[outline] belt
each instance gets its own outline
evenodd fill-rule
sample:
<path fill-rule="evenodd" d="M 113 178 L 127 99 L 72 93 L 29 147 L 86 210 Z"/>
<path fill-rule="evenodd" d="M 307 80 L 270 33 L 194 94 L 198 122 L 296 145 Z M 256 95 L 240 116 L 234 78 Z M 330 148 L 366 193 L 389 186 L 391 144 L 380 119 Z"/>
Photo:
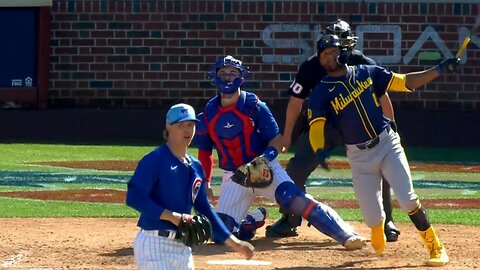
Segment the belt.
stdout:
<path fill-rule="evenodd" d="M 166 230 L 143 230 L 142 228 L 142 232 L 149 235 L 165 237 L 177 240 L 182 238 L 182 234 L 178 232 Z"/>
<path fill-rule="evenodd" d="M 358 144 L 356 144 L 356 147 L 361 150 L 371 149 L 375 147 L 380 141 L 380 137 L 378 136 L 374 138 L 373 139 L 368 141 L 364 143 Z M 386 125 L 388 126 L 384 129 L 388 132 L 386 133 L 389 133 L 391 129 L 390 125 Z"/>
<path fill-rule="evenodd" d="M 356 144 L 356 147 L 361 150 L 370 149 L 374 147 L 379 143 L 380 139 L 378 136 L 373 139 L 361 144 Z"/>

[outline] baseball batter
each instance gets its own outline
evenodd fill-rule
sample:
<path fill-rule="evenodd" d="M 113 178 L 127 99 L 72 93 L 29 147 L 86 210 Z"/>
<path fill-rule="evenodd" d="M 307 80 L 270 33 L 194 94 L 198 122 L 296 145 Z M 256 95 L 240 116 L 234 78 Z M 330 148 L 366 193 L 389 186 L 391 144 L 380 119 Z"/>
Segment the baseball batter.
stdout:
<path fill-rule="evenodd" d="M 311 93 L 308 112 L 310 128 L 309 139 L 313 151 L 317 153 L 324 148 L 324 129 L 326 118 L 338 126 L 345 142 L 347 154 L 352 170 L 354 190 L 366 224 L 371 228 L 371 244 L 376 253 L 383 253 L 386 243 L 384 228 L 385 218 L 381 200 L 381 176 L 385 175 L 395 193 L 401 209 L 408 213 L 411 220 L 419 232 L 429 252 L 428 265 L 437 266 L 446 264 L 449 260 L 445 248 L 440 242 L 432 225 L 413 188 L 408 162 L 400 142 L 399 135 L 391 129 L 388 120 L 383 114 L 378 101 L 387 90 L 408 92 L 422 86 L 436 78 L 443 72 L 448 70 L 453 72 L 459 61 L 455 58 L 445 60 L 435 67 L 424 71 L 405 74 L 397 74 L 378 66 L 370 65 L 348 66 L 341 59 L 346 50 L 337 35 L 327 34 L 320 38 L 317 45 L 320 56 L 320 62 L 327 72 L 328 76 L 324 77 Z"/>
<path fill-rule="evenodd" d="M 198 116 L 197 133 L 195 142 L 199 149 L 199 158 L 207 175 L 211 175 L 212 165 L 212 153 L 214 146 L 217 150 L 219 167 L 224 170 L 222 180 L 220 195 L 216 209 L 220 217 L 231 231 L 236 231 L 241 239 L 251 239 L 255 233 L 241 224 L 254 197 L 261 195 L 273 202 L 277 202 L 282 206 L 296 214 L 304 217 L 318 230 L 336 240 L 349 250 L 362 248 L 365 244 L 365 240 L 357 235 L 349 225 L 330 207 L 312 199 L 303 192 L 296 186 L 276 159 L 278 151 L 281 147 L 281 140 L 278 126 L 269 109 L 265 103 L 259 100 L 255 94 L 241 90 L 241 86 L 244 82 L 247 71 L 241 61 L 231 56 L 227 56 L 218 60 L 212 70 L 213 82 L 218 90 L 218 95 L 209 100 L 203 112 Z M 267 187 L 262 189 L 246 188 L 230 180 L 232 173 L 240 166 L 261 155 L 266 158 L 269 166 L 273 172 L 273 183 Z"/>
<path fill-rule="evenodd" d="M 126 204 L 141 213 L 138 224 L 141 229 L 136 236 L 134 243 L 134 253 L 137 266 L 141 269 L 195 269 L 191 249 L 181 241 L 183 236 L 179 231 L 178 226 L 181 221 L 191 223 L 194 217 L 190 214 L 193 206 L 201 214 L 205 215 L 211 222 L 214 236 L 221 242 L 248 258 L 253 257 L 253 246 L 247 242 L 241 241 L 231 234 L 213 210 L 207 199 L 205 177 L 200 162 L 188 153 L 187 149 L 195 133 L 196 114 L 193 108 L 186 104 L 178 104 L 171 107 L 166 116 L 166 144 L 160 146 L 142 158 L 138 164 L 134 174 L 128 184 L 128 189 L 126 197 Z"/>
<path fill-rule="evenodd" d="M 290 146 L 292 134 L 295 124 L 299 117 L 305 100 L 311 91 L 322 78 L 327 75 L 326 70 L 320 65 L 319 56 L 317 53 L 301 64 L 293 82 L 288 89 L 290 97 L 286 112 L 285 121 L 285 126 L 282 138 L 283 145 L 287 150 Z M 286 170 L 288 174 L 299 187 L 304 191 L 306 182 L 309 175 L 315 170 L 319 163 L 311 149 L 308 138 L 308 134 L 309 130 L 306 119 L 306 114 L 300 121 L 302 130 L 297 142 L 295 154 L 289 161 Z M 363 55 L 361 51 L 355 49 L 357 38 L 352 32 L 349 24 L 341 19 L 327 26 L 325 32 L 339 36 L 343 43 L 347 49 L 348 55 L 347 64 L 352 65 L 367 64 L 372 65 L 376 64 L 373 60 Z M 296 227 L 301 224 L 301 217 L 286 213 L 285 209 L 279 209 L 283 216 L 271 226 L 267 226 L 266 235 L 270 237 L 285 237 L 297 235 Z M 384 207 L 386 219 L 385 232 L 388 242 L 397 241 L 400 232 L 393 223 L 390 187 L 387 181 L 382 181 L 383 186 L 382 193 Z M 324 156 L 328 156 L 330 151 L 337 145 L 342 145 L 341 140 L 337 130 L 334 130 L 332 126 L 328 123 L 326 131 L 326 144 Z M 394 121 L 394 111 L 388 94 L 386 94 L 378 99 L 383 112 L 391 121 Z"/>

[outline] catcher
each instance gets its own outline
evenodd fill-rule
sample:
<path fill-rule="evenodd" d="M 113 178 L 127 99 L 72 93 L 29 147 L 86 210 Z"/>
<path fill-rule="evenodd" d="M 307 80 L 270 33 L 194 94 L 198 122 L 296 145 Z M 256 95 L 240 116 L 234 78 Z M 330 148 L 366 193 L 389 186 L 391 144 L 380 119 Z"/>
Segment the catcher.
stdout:
<path fill-rule="evenodd" d="M 217 150 L 219 166 L 223 171 L 220 195 L 216 208 L 218 214 L 230 231 L 235 232 L 243 239 L 251 239 L 255 233 L 256 226 L 244 226 L 244 219 L 254 197 L 261 195 L 309 221 L 316 229 L 334 239 L 349 250 L 359 249 L 365 246 L 365 239 L 357 235 L 353 230 L 333 209 L 313 199 L 298 188 L 281 166 L 276 158 L 279 150 L 282 146 L 279 128 L 267 105 L 263 102 L 253 93 L 241 90 L 241 86 L 244 82 L 247 74 L 247 69 L 241 61 L 229 55 L 218 60 L 210 72 L 214 84 L 218 90 L 218 95 L 210 99 L 203 112 L 198 115 L 197 132 L 195 139 L 195 143 L 199 149 L 199 159 L 207 175 L 211 175 L 213 163 L 212 153 L 214 146 Z"/>
<path fill-rule="evenodd" d="M 196 117 L 194 109 L 186 104 L 178 104 L 171 107 L 166 116 L 166 128 L 165 135 L 167 142 L 143 157 L 128 184 L 128 189 L 126 197 L 126 204 L 141 213 L 138 224 L 141 229 L 134 240 L 134 253 L 136 263 L 139 269 L 194 269 L 194 265 L 191 247 L 208 241 L 212 235 L 233 250 L 240 253 L 249 260 L 253 256 L 254 247 L 249 243 L 239 240 L 230 233 L 209 204 L 207 197 L 205 177 L 200 163 L 186 151 L 195 133 L 195 125 Z M 200 215 L 191 215 L 192 205 Z"/>

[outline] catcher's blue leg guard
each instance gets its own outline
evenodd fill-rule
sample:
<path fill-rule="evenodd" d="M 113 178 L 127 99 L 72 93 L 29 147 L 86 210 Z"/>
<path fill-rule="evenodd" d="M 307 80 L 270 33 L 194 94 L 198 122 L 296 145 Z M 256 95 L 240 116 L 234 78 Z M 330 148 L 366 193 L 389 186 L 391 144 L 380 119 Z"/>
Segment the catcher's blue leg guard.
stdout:
<path fill-rule="evenodd" d="M 228 230 L 234 234 L 238 239 L 247 241 L 252 239 L 255 235 L 258 224 L 251 216 L 247 215 L 246 219 L 242 221 L 239 225 L 232 217 L 226 214 L 222 213 L 217 214 L 224 223 Z M 218 239 L 213 238 L 214 243 L 219 243 Z"/>
<path fill-rule="evenodd" d="M 236 235 L 238 231 L 239 227 L 239 224 L 230 216 L 226 214 L 222 213 L 218 213 L 218 215 L 225 225 L 229 231 L 235 234 Z M 212 239 L 215 243 L 217 243 L 221 244 L 221 242 L 213 236 Z"/>
<path fill-rule="evenodd" d="M 275 192 L 276 201 L 283 207 L 287 208 L 293 213 L 301 216 L 311 223 L 316 229 L 334 239 L 343 245 L 347 239 L 356 234 L 351 227 L 339 216 L 337 212 L 328 206 L 310 198 L 303 192 L 292 182 L 284 182 L 278 186 Z"/>
<path fill-rule="evenodd" d="M 266 209 L 262 207 L 260 207 L 256 209 L 261 215 L 260 217 L 257 216 L 256 218 L 249 213 L 247 213 L 247 215 L 240 225 L 238 233 L 238 237 L 240 240 L 244 240 L 246 241 L 250 240 L 254 237 L 256 233 L 256 229 L 260 228 L 261 227 L 265 224 L 266 213 Z"/>

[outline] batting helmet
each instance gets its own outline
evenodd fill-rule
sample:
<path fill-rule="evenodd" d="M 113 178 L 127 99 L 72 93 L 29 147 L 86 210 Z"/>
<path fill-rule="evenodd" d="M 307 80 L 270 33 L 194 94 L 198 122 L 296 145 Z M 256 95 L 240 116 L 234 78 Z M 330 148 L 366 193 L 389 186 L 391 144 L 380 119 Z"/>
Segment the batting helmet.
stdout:
<path fill-rule="evenodd" d="M 340 19 L 337 20 L 337 21 L 331 24 L 326 27 L 325 34 L 333 34 L 338 36 L 341 40 L 343 45 L 352 50 L 355 48 L 358 37 L 354 35 L 349 24 L 346 22 Z"/>
<path fill-rule="evenodd" d="M 330 47 L 342 47 L 342 44 L 340 40 L 337 35 L 331 34 L 325 34 L 319 38 L 317 42 L 317 48 L 318 52 L 320 52 L 324 49 Z"/>
<path fill-rule="evenodd" d="M 349 55 L 348 51 L 344 45 L 342 45 L 341 41 L 337 35 L 331 34 L 325 34 L 319 38 L 317 42 L 317 46 L 318 54 L 320 57 L 320 52 L 324 49 L 328 48 L 329 47 L 337 47 L 340 49 L 340 53 L 337 57 L 336 61 L 337 61 L 338 65 L 342 66 L 348 62 Z"/>
<path fill-rule="evenodd" d="M 228 94 L 234 93 L 241 86 L 245 80 L 245 77 L 248 73 L 248 67 L 244 66 L 242 62 L 230 55 L 221 58 L 216 61 L 214 66 L 209 73 L 211 78 L 213 78 L 212 82 L 217 88 L 221 93 Z M 236 77 L 232 82 L 225 81 L 219 76 L 217 74 L 218 70 L 228 66 L 235 68 L 240 71 L 240 76 Z"/>

